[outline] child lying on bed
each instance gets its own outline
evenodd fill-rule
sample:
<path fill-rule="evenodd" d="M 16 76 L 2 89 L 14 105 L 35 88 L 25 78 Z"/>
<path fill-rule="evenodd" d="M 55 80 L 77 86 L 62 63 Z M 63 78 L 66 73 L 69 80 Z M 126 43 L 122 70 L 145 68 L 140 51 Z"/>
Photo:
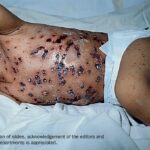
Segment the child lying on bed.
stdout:
<path fill-rule="evenodd" d="M 85 105 L 98 102 L 103 102 L 104 98 L 104 85 L 105 63 L 105 59 L 106 55 L 98 48 L 103 44 L 107 42 L 108 38 L 107 33 L 100 33 L 76 30 L 77 29 L 69 29 L 25 22 L 14 15 L 2 6 L 0 6 L 0 83 L 0 93 L 10 97 L 19 103 L 24 102 L 43 105 L 51 105 L 59 102 L 68 104 L 81 105 Z M 150 76 L 149 60 L 150 56 L 150 38 L 143 38 L 135 41 L 126 49 L 121 62 L 115 88 L 116 96 L 123 107 L 133 116 L 144 122 L 146 124 L 150 124 L 150 90 L 149 86 Z"/>

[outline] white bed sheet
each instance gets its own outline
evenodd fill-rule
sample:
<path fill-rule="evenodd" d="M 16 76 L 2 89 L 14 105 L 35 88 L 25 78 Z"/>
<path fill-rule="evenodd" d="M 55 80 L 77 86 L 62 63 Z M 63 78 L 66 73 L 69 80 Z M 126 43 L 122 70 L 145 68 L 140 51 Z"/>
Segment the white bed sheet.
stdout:
<path fill-rule="evenodd" d="M 10 135 L 20 134 L 24 135 L 39 134 L 78 134 L 88 134 L 90 135 L 95 134 L 104 135 L 104 138 L 99 141 L 95 140 L 58 140 L 58 145 L 53 146 L 45 145 L 40 146 L 26 145 L 4 145 L 0 144 L 0 149 L 42 149 L 55 150 L 59 149 L 66 150 L 83 149 L 90 150 L 92 149 L 97 150 L 101 149 L 105 150 L 110 149 L 135 149 L 148 150 L 150 146 L 150 138 L 149 127 L 147 127 L 134 123 L 134 126 L 131 126 L 126 113 L 123 109 L 118 106 L 115 106 L 111 104 L 96 104 L 82 107 L 74 106 L 69 106 L 61 104 L 57 104 L 52 107 L 50 106 L 39 106 L 23 103 L 20 106 L 2 95 L 0 98 L 0 135 Z M 64 2 L 61 6 L 55 5 L 57 1 L 45 1 L 45 5 L 42 6 L 43 2 L 38 0 L 33 2 L 32 7 L 29 1 L 23 1 L 11 0 L 13 1 L 0 0 L 3 5 L 7 6 L 15 13 L 24 19 L 33 22 L 38 22 L 55 25 L 81 29 L 95 31 L 102 31 L 107 32 L 130 29 L 143 29 L 149 26 L 150 17 L 149 16 L 150 10 L 149 1 L 141 4 L 142 0 L 135 1 L 140 5 L 123 10 L 121 8 L 135 5 L 132 0 L 130 5 L 122 1 L 118 1 L 112 0 L 109 4 L 108 1 L 101 1 L 101 5 L 97 8 L 98 1 L 95 1 L 95 6 L 93 3 L 91 7 L 96 9 L 95 11 L 89 11 L 91 4 L 89 0 L 85 8 L 85 11 L 80 12 L 81 8 L 77 9 L 79 2 L 75 5 L 70 5 L 72 9 L 66 10 L 61 10 L 60 7 L 65 9 Z M 54 4 L 52 10 L 48 15 L 50 4 Z M 44 8 L 48 9 L 44 13 Z M 49 7 L 45 6 L 49 4 Z M 3 141 L 2 137 L 0 141 Z"/>
<path fill-rule="evenodd" d="M 100 139 L 74 140 L 66 140 L 68 139 L 57 140 L 57 145 L 40 145 L 9 145 L 4 145 L 0 144 L 0 148 L 9 150 L 12 149 L 24 150 L 28 149 L 35 150 L 42 150 L 40 149 L 49 150 L 77 150 L 75 149 L 84 150 L 82 149 L 91 150 L 91 149 L 98 150 L 101 148 L 103 150 L 113 149 L 118 150 L 122 149 L 127 150 L 138 150 L 137 146 L 134 142 L 129 136 L 129 132 L 130 128 L 129 123 L 125 114 L 122 109 L 118 110 L 113 105 L 109 104 L 95 104 L 87 106 L 80 107 L 76 106 L 70 106 L 62 104 L 57 104 L 53 107 L 45 106 L 38 106 L 22 103 L 19 107 L 16 103 L 5 97 L 1 97 L 1 103 L 0 108 L 1 112 L 0 119 L 0 131 L 1 135 L 5 135 L 6 137 L 9 135 L 23 135 L 26 137 L 30 135 L 80 135 L 99 135 L 105 137 Z M 0 141 L 10 141 L 10 138 L 1 138 Z M 25 139 L 18 139 L 21 141 L 35 141 L 27 138 Z M 45 139 L 46 142 L 49 139 Z M 35 139 L 36 140 L 40 139 Z"/>
<path fill-rule="evenodd" d="M 109 32 L 121 30 L 136 29 L 142 29 L 146 27 L 150 26 L 150 17 L 149 12 L 150 14 L 149 0 L 137 0 L 134 4 L 135 0 L 94 0 L 94 2 L 90 0 L 85 0 L 83 1 L 79 0 L 73 1 L 75 0 L 44 0 L 44 2 L 37 0 L 32 0 L 32 5 L 30 0 L 10 0 L 12 1 L 4 0 L 0 0 L 0 2 L 9 8 L 20 17 L 28 21 L 32 22 L 36 22 L 54 25 L 80 29 L 84 30 Z M 74 2 L 78 6 L 83 6 L 83 10 L 78 8 L 74 7 Z M 67 7 L 69 1 L 69 8 L 66 9 L 66 5 Z M 56 3 L 62 1 L 61 5 Z M 120 9 L 128 7 L 128 9 Z M 42 7 L 44 9 L 41 11 Z M 132 6 L 135 5 L 135 7 Z"/>

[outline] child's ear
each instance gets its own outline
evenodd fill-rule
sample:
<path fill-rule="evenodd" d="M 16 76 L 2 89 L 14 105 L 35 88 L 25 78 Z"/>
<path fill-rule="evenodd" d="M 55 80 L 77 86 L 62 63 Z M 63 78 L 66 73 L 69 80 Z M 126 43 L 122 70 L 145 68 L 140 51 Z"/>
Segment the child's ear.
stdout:
<path fill-rule="evenodd" d="M 0 34 L 8 34 L 16 30 L 25 23 L 25 22 L 16 16 L 3 6 L 1 4 L 0 7 Z"/>

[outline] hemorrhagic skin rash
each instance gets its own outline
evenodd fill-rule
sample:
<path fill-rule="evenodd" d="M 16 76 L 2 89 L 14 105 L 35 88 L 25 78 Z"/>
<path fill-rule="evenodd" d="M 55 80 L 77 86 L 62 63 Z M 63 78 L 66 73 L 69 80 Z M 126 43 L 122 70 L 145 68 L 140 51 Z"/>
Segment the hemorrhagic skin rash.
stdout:
<path fill-rule="evenodd" d="M 102 101 L 103 97 L 104 76 L 105 68 L 105 54 L 101 51 L 99 49 L 100 46 L 107 41 L 107 35 L 103 33 L 99 33 L 79 30 L 75 29 L 69 29 L 51 26 L 43 25 L 30 24 L 26 24 L 24 28 L 23 26 L 18 34 L 14 34 L 13 36 L 7 35 L 2 42 L 6 55 L 7 56 L 3 59 L 1 54 L 0 56 L 0 60 L 4 67 L 3 68 L 5 75 L 1 76 L 0 75 L 0 80 L 5 81 L 5 77 L 10 74 L 12 78 L 12 83 L 10 83 L 10 86 L 3 85 L 2 88 L 5 93 L 14 98 L 24 102 L 41 105 L 47 105 L 54 104 L 59 102 L 62 103 L 78 105 L 85 105 Z M 144 62 L 140 67 L 144 67 Z M 146 57 L 143 53 L 142 58 Z M 15 89 L 11 87 L 17 87 Z M 3 84 L 5 83 L 1 83 L 0 86 Z"/>

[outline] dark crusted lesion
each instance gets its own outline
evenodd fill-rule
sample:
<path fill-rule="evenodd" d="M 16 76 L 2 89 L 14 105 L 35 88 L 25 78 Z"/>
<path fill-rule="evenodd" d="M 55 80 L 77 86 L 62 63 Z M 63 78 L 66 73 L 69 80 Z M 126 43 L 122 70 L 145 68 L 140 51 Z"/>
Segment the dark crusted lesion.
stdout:
<path fill-rule="evenodd" d="M 101 69 L 101 64 L 95 64 L 96 69 L 99 70 Z"/>
<path fill-rule="evenodd" d="M 42 104 L 44 103 L 42 98 L 33 98 L 33 103 L 40 104 L 44 105 Z"/>
<path fill-rule="evenodd" d="M 46 50 L 44 46 L 41 46 L 31 51 L 30 55 L 34 56 L 38 54 L 39 52 L 43 52 L 41 54 L 41 58 L 44 59 L 45 59 L 48 53 L 48 52 L 47 48 Z"/>
<path fill-rule="evenodd" d="M 21 57 L 18 57 L 19 62 L 22 62 L 23 61 Z"/>
<path fill-rule="evenodd" d="M 38 71 L 31 77 L 27 78 L 27 82 L 30 84 L 33 84 L 34 86 L 43 84 L 47 83 L 51 83 L 51 81 L 50 77 L 47 76 L 47 71 L 45 69 L 41 69 L 43 70 Z"/>
<path fill-rule="evenodd" d="M 34 96 L 31 92 L 29 93 L 28 94 L 29 97 L 33 97 Z"/>
<path fill-rule="evenodd" d="M 99 60 L 100 58 L 100 54 L 98 54 L 98 52 L 93 51 L 89 54 L 93 57 L 92 58 Z"/>
<path fill-rule="evenodd" d="M 45 69 L 44 70 L 43 68 L 42 73 L 45 77 L 46 75 L 47 74 Z"/>
<path fill-rule="evenodd" d="M 65 67 L 64 63 L 61 61 L 62 62 L 58 62 L 56 70 L 57 68 L 58 72 L 60 72 L 61 73 L 63 68 Z"/>
<path fill-rule="evenodd" d="M 64 86 L 66 83 L 66 81 L 63 76 L 59 71 L 58 74 L 59 85 Z"/>
<path fill-rule="evenodd" d="M 75 44 L 73 42 L 71 39 L 66 42 L 67 48 L 66 46 L 66 51 L 68 51 L 71 46 Z"/>
<path fill-rule="evenodd" d="M 75 94 L 73 90 L 74 89 L 69 89 L 68 92 L 67 92 L 70 98 L 73 99 L 75 98 Z"/>
<path fill-rule="evenodd" d="M 72 90 L 69 90 L 68 93 L 69 97 L 60 97 L 62 96 L 56 97 L 54 101 L 57 103 L 64 103 L 69 105 L 74 103 L 75 102 L 79 101 L 81 98 L 81 96 L 77 95 L 76 96 Z"/>
<path fill-rule="evenodd" d="M 48 51 L 49 50 L 44 49 L 44 51 L 42 55 L 42 59 L 45 59 L 46 55 L 47 57 Z"/>
<path fill-rule="evenodd" d="M 62 54 L 62 60 L 64 60 L 65 59 L 67 54 L 65 53 L 66 54 Z"/>
<path fill-rule="evenodd" d="M 47 83 L 47 79 L 45 77 L 43 80 L 43 83 Z"/>
<path fill-rule="evenodd" d="M 75 49 L 77 54 L 77 58 L 79 58 L 81 56 L 80 49 L 78 45 L 74 45 L 74 49 Z"/>
<path fill-rule="evenodd" d="M 38 49 L 36 49 L 32 50 L 33 51 L 29 54 L 32 55 L 37 54 L 38 53 Z"/>
<path fill-rule="evenodd" d="M 20 91 L 23 92 L 25 91 L 26 85 L 25 83 L 21 82 L 19 82 L 20 87 Z"/>
<path fill-rule="evenodd" d="M 89 36 L 88 32 L 84 31 L 81 31 L 80 34 L 80 39 L 88 39 L 89 37 Z"/>
<path fill-rule="evenodd" d="M 59 61 L 60 56 L 58 52 L 56 55 L 57 56 L 55 56 L 57 61 Z"/>
<path fill-rule="evenodd" d="M 67 75 L 69 70 L 68 66 L 67 68 L 66 66 L 63 70 L 63 75 Z"/>
<path fill-rule="evenodd" d="M 102 59 L 102 64 L 105 65 L 105 59 L 106 58 Z"/>
<path fill-rule="evenodd" d="M 65 80 L 64 76 L 67 75 L 68 71 L 69 71 L 68 67 L 65 66 L 64 62 L 63 62 L 66 56 L 66 54 L 59 55 L 61 54 L 57 53 L 55 57 L 56 58 L 55 65 L 57 67 L 51 67 L 51 69 L 52 73 L 55 69 L 56 70 L 58 79 L 59 85 L 64 86 L 65 85 L 67 81 Z"/>
<path fill-rule="evenodd" d="M 98 98 L 96 94 L 98 92 L 91 86 L 90 86 L 86 89 L 85 94 L 84 96 L 83 94 L 83 96 L 76 93 L 75 92 L 72 88 L 69 88 L 67 92 L 68 96 L 67 97 L 63 97 L 59 96 L 61 97 L 56 97 L 54 101 L 57 103 L 64 103 L 68 104 L 81 105 L 87 105 L 91 103 L 100 102 L 100 100 L 103 101 L 100 99 Z"/>
<path fill-rule="evenodd" d="M 52 41 L 51 38 L 49 38 L 45 40 L 47 41 L 45 42 L 51 42 Z"/>
<path fill-rule="evenodd" d="M 84 82 L 81 82 L 80 84 L 80 88 L 83 89 L 85 87 Z"/>
<path fill-rule="evenodd" d="M 59 82 L 59 85 L 63 85 L 62 86 L 66 84 L 66 80 L 65 80 L 63 75 L 63 71 L 65 67 L 64 63 L 61 61 L 59 62 L 57 62 L 56 65 L 57 74 Z"/>
<path fill-rule="evenodd" d="M 86 89 L 85 98 L 87 99 L 91 99 L 94 95 L 96 92 L 96 90 L 90 86 Z"/>
<path fill-rule="evenodd" d="M 23 61 L 21 57 L 16 58 L 15 56 L 14 59 L 14 63 L 16 66 L 21 65 L 19 64 L 23 62 L 21 61 Z M 14 66 L 14 68 L 15 68 L 15 67 Z"/>
<path fill-rule="evenodd" d="M 20 82 L 21 87 L 22 86 L 26 86 L 26 84 L 22 82 Z"/>
<path fill-rule="evenodd" d="M 101 38 L 96 35 L 93 35 L 93 40 L 101 44 L 102 46 L 102 40 L 100 39 Z"/>
<path fill-rule="evenodd" d="M 74 65 L 70 65 L 72 66 L 69 66 L 69 70 L 73 76 L 74 75 L 75 75 L 76 70 L 75 69 Z"/>
<path fill-rule="evenodd" d="M 18 68 L 14 67 L 12 67 L 13 72 L 16 74 L 19 72 Z"/>
<path fill-rule="evenodd" d="M 96 81 L 98 84 L 101 80 L 101 77 L 99 76 L 97 76 Z"/>
<path fill-rule="evenodd" d="M 42 81 L 39 74 L 36 74 L 34 78 L 35 80 L 34 79 L 34 84 L 42 84 Z"/>
<path fill-rule="evenodd" d="M 77 72 L 78 76 L 82 75 L 84 72 L 84 68 L 80 65 L 78 69 L 77 68 Z"/>
<path fill-rule="evenodd" d="M 31 40 L 35 39 L 35 37 L 30 37 Z"/>
<path fill-rule="evenodd" d="M 59 44 L 64 40 L 68 37 L 68 36 L 64 34 L 60 35 L 59 35 L 57 39 L 54 41 L 52 42 L 55 43 Z M 53 37 L 57 35 L 52 35 Z"/>

